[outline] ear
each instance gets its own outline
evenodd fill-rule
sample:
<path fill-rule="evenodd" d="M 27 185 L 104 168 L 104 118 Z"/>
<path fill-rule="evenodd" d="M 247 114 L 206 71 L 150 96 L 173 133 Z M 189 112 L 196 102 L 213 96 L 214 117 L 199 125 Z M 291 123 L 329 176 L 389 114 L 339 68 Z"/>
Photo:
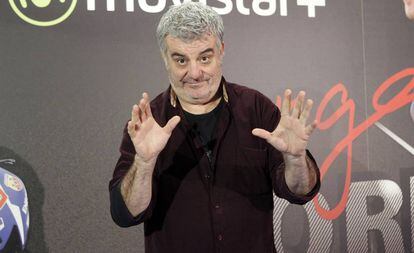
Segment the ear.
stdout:
<path fill-rule="evenodd" d="M 168 61 L 166 54 L 166 52 L 161 51 L 161 56 L 164 62 L 165 67 L 168 71 L 169 68 Z"/>
<path fill-rule="evenodd" d="M 224 50 L 225 46 L 224 48 L 224 42 L 222 42 L 220 48 L 220 60 L 222 61 L 225 54 Z"/>

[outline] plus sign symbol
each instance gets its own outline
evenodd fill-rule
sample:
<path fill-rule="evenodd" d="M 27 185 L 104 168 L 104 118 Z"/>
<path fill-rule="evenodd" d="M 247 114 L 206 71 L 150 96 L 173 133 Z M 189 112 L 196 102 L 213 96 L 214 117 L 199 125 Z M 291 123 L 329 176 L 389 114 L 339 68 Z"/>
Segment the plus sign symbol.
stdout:
<path fill-rule="evenodd" d="M 325 0 L 297 0 L 297 5 L 300 6 L 307 6 L 308 8 L 308 17 L 315 17 L 315 10 L 317 6 L 319 6 L 321 7 L 326 5 Z"/>

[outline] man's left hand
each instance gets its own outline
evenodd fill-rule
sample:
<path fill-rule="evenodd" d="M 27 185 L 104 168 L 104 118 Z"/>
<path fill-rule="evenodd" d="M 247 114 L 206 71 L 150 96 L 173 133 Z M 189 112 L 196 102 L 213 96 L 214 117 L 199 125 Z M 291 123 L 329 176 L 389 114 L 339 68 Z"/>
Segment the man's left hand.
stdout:
<path fill-rule="evenodd" d="M 284 94 L 284 99 L 282 103 L 281 114 L 281 118 L 279 123 L 273 132 L 258 128 L 252 129 L 252 134 L 264 139 L 283 154 L 285 165 L 285 172 L 286 182 L 291 190 L 297 193 L 306 194 L 313 186 L 315 182 L 314 171 L 309 173 L 309 170 L 306 159 L 306 149 L 310 136 L 318 124 L 316 120 L 310 124 L 306 125 L 313 103 L 313 101 L 309 99 L 305 100 L 305 91 L 300 91 L 296 98 L 296 102 L 293 108 L 291 106 L 291 90 L 287 89 Z"/>
<path fill-rule="evenodd" d="M 310 136 L 318 124 L 315 119 L 310 125 L 306 125 L 306 122 L 313 104 L 313 100 L 307 99 L 305 104 L 305 91 L 299 91 L 294 108 L 291 111 L 291 90 L 287 89 L 284 94 L 284 99 L 282 104 L 280 121 L 276 128 L 273 132 L 269 132 L 263 129 L 256 128 L 252 131 L 253 135 L 263 138 L 274 147 L 280 151 L 285 155 L 290 155 L 294 157 L 303 156 L 306 154 L 306 147 Z"/>

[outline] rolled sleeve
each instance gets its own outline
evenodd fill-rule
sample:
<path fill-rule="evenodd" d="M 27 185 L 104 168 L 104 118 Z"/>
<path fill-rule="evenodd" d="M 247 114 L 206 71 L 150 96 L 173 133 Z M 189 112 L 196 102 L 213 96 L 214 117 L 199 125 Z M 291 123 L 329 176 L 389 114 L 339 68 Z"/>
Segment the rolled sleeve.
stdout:
<path fill-rule="evenodd" d="M 272 181 L 275 194 L 279 197 L 288 200 L 290 203 L 303 205 L 313 199 L 315 195 L 319 192 L 320 186 L 320 172 L 315 160 L 311 154 L 307 149 L 306 151 L 308 159 L 307 160 L 313 163 L 309 169 L 313 169 L 315 173 L 316 179 L 316 184 L 310 192 L 305 195 L 299 195 L 291 192 L 289 189 L 285 180 L 284 169 L 285 171 L 285 166 L 284 162 L 281 163 L 273 168 L 272 175 Z"/>
<path fill-rule="evenodd" d="M 115 187 L 110 190 L 111 216 L 114 222 L 121 227 L 128 227 L 140 224 L 148 218 L 148 208 L 136 216 L 133 216 L 128 209 L 122 196 L 120 187 L 121 183 L 119 182 Z"/>
<path fill-rule="evenodd" d="M 151 215 L 154 204 L 156 183 L 154 179 L 152 185 L 152 197 L 149 206 L 141 213 L 134 217 L 130 212 L 126 205 L 123 197 L 121 193 L 121 183 L 123 178 L 127 174 L 133 163 L 136 152 L 125 125 L 122 142 L 119 150 L 121 154 L 115 167 L 112 180 L 110 180 L 109 184 L 110 206 L 110 210 L 111 216 L 114 222 L 118 225 L 122 227 L 128 227 L 139 224 L 143 222 L 148 219 Z"/>

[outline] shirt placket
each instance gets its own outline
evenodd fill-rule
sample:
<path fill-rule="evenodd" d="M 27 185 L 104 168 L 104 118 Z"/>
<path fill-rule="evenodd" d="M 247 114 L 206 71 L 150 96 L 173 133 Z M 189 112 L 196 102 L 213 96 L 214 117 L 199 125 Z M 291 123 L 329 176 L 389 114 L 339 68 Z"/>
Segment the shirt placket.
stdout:
<path fill-rule="evenodd" d="M 222 252 L 223 245 L 226 240 L 226 236 L 224 235 L 225 209 L 225 205 L 221 201 L 223 196 L 220 195 L 215 186 L 215 169 L 217 153 L 219 152 L 221 143 L 230 124 L 230 113 L 227 103 L 223 107 L 221 114 L 217 121 L 216 130 L 212 137 L 217 139 L 212 151 L 205 150 L 200 139 L 191 129 L 190 125 L 184 120 L 183 122 L 183 126 L 190 135 L 191 142 L 195 152 L 201 156 L 198 168 L 201 180 L 205 186 L 206 192 L 208 194 L 209 204 L 209 211 L 212 229 L 213 232 L 212 239 L 216 253 Z M 179 115 L 184 119 L 185 119 L 181 106 L 179 104 Z"/>
<path fill-rule="evenodd" d="M 213 233 L 212 236 L 212 241 L 216 253 L 220 252 L 220 246 L 224 239 L 222 231 L 223 231 L 222 211 L 219 199 L 220 199 L 220 195 L 216 194 L 214 182 L 214 173 L 215 167 L 214 158 L 212 155 L 213 153 L 208 151 L 204 149 L 199 137 L 193 134 L 193 143 L 196 150 L 202 154 L 198 168 L 199 174 L 208 195 L 209 202 L 208 206 L 209 208 L 210 222 Z"/>
<path fill-rule="evenodd" d="M 217 122 L 216 130 L 213 136 L 217 141 L 212 151 L 211 159 L 209 159 L 209 163 L 211 174 L 211 176 L 208 181 L 210 198 L 210 210 L 212 217 L 212 221 L 213 227 L 216 252 L 222 252 L 223 245 L 226 241 L 226 235 L 224 234 L 225 214 L 225 203 L 222 201 L 224 197 L 220 195 L 218 190 L 215 185 L 216 165 L 216 160 L 218 152 L 219 152 L 221 143 L 229 126 L 230 120 L 230 113 L 227 105 L 225 105 Z"/>

